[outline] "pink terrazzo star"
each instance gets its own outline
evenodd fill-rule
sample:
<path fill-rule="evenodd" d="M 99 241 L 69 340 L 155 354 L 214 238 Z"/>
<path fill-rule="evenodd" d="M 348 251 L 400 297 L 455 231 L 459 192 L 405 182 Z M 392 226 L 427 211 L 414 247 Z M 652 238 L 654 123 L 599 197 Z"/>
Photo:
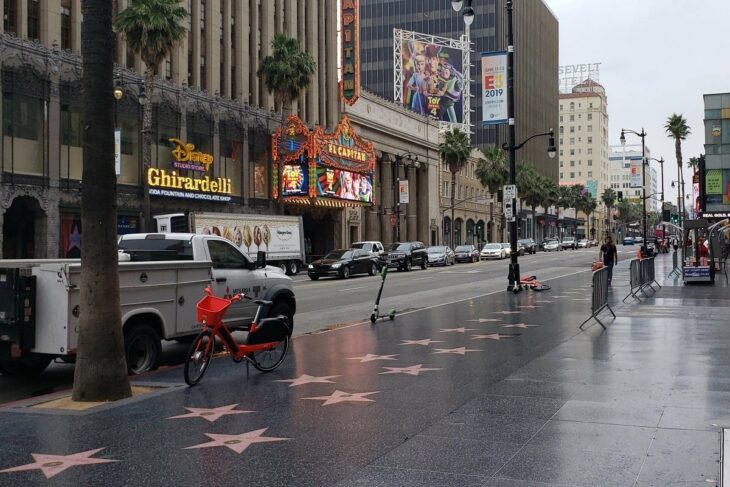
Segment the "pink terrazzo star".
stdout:
<path fill-rule="evenodd" d="M 117 462 L 118 460 L 94 458 L 90 458 L 94 455 L 105 448 L 99 448 L 69 455 L 31 454 L 35 462 L 33 463 L 10 468 L 0 471 L 7 473 L 32 470 L 37 469 L 41 470 L 47 479 L 49 479 L 54 476 L 73 466 L 82 466 L 113 462 Z"/>
<path fill-rule="evenodd" d="M 518 335 L 508 335 L 504 334 L 494 333 L 495 334 L 479 335 L 474 335 L 473 334 L 472 339 L 483 339 L 496 340 L 498 341 L 502 339 L 509 338 L 516 338 L 514 337 Z"/>
<path fill-rule="evenodd" d="M 518 314 L 521 312 L 519 311 L 502 311 L 495 313 L 498 314 L 507 315 L 512 314 Z"/>
<path fill-rule="evenodd" d="M 468 349 L 465 347 L 457 347 L 459 348 L 447 349 L 437 349 L 433 354 L 453 354 L 464 355 L 468 352 L 484 351 L 477 349 Z"/>
<path fill-rule="evenodd" d="M 418 376 L 422 372 L 428 371 L 443 370 L 440 368 L 429 368 L 423 367 L 423 364 L 419 364 L 408 367 L 382 367 L 388 371 L 384 372 L 381 372 L 380 375 L 391 374 L 405 374 L 414 376 Z"/>
<path fill-rule="evenodd" d="M 374 400 L 366 398 L 367 396 L 379 393 L 380 391 L 367 392 L 361 393 L 348 393 L 340 390 L 336 390 L 329 396 L 309 397 L 301 399 L 312 400 L 324 400 L 322 406 L 326 406 L 343 402 L 374 402 Z"/>
<path fill-rule="evenodd" d="M 471 329 L 463 327 L 458 327 L 460 328 L 442 329 L 439 331 L 446 333 L 450 332 L 459 333 L 464 333 L 467 331 L 473 331 L 476 329 Z"/>
<path fill-rule="evenodd" d="M 234 410 L 238 403 L 216 408 L 184 408 L 190 412 L 187 414 L 180 415 L 167 418 L 168 419 L 176 419 L 200 417 L 210 422 L 213 422 L 225 415 L 244 414 L 252 413 L 256 411 Z"/>
<path fill-rule="evenodd" d="M 259 443 L 285 441 L 290 440 L 290 438 L 286 438 L 266 437 L 261 435 L 268 429 L 264 428 L 237 435 L 215 434 L 205 433 L 212 441 L 205 443 L 184 448 L 186 449 L 210 448 L 217 447 L 226 447 L 239 454 L 246 450 L 251 445 L 255 443 Z"/>
<path fill-rule="evenodd" d="M 428 346 L 432 343 L 443 343 L 443 341 L 438 341 L 430 339 L 423 339 L 421 340 L 400 340 L 402 341 L 401 345 L 417 345 Z"/>
<path fill-rule="evenodd" d="M 505 328 L 520 328 L 525 329 L 531 327 L 537 327 L 541 325 L 531 325 L 523 323 L 518 323 L 516 324 L 506 324 L 500 325 L 500 327 Z"/>
<path fill-rule="evenodd" d="M 290 383 L 289 387 L 293 387 L 306 384 L 313 383 L 333 383 L 335 381 L 329 380 L 340 376 L 341 375 L 326 376 L 318 377 L 304 374 L 299 377 L 294 379 L 281 380 L 277 380 L 274 382 L 281 382 Z"/>
<path fill-rule="evenodd" d="M 358 360 L 362 363 L 367 362 L 381 360 L 396 360 L 397 354 L 389 355 L 381 355 L 368 354 L 358 357 L 351 357 L 347 360 Z"/>
<path fill-rule="evenodd" d="M 500 321 L 499 319 L 487 318 L 481 318 L 477 319 L 469 320 L 467 321 L 474 322 L 482 323 L 491 322 L 495 322 Z"/>

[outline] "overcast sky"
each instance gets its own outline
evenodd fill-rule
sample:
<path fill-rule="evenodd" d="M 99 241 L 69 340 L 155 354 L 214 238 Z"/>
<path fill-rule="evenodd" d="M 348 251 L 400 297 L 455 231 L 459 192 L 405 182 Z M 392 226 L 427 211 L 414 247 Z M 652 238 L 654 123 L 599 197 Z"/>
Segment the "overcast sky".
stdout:
<path fill-rule="evenodd" d="M 684 114 L 693 133 L 683 144 L 683 160 L 704 153 L 703 94 L 730 92 L 730 38 L 728 24 L 730 17 L 730 0 L 609 0 L 544 0 L 558 17 L 560 32 L 560 64 L 600 63 L 600 82 L 607 90 L 609 113 L 609 145 L 619 144 L 620 128 L 647 132 L 646 143 L 654 158 L 665 158 L 665 184 L 666 200 L 676 202 L 676 193 L 669 187 L 669 181 L 678 179 L 673 142 L 665 136 L 664 125 L 668 116 L 675 112 Z M 686 192 L 691 194 L 691 171 L 685 169 Z M 627 143 L 640 142 L 639 137 L 627 137 Z"/>

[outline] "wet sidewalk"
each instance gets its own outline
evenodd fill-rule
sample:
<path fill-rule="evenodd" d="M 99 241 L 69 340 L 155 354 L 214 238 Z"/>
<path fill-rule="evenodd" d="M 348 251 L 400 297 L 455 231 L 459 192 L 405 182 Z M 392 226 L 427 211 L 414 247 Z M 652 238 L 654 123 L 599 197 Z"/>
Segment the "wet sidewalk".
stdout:
<path fill-rule="evenodd" d="M 215 359 L 199 387 L 184 388 L 181 367 L 146 375 L 137 382 L 158 387 L 154 393 L 89 411 L 69 412 L 31 408 L 25 402 L 0 409 L 0 424 L 6 440 L 0 446 L 0 485 L 120 485 L 399 486 L 716 485 L 719 469 L 719 429 L 730 424 L 730 333 L 727 316 L 730 298 L 723 278 L 714 286 L 680 287 L 676 282 L 664 280 L 670 256 L 658 257 L 657 276 L 664 287 L 642 303 L 621 304 L 628 290 L 619 285 L 628 278 L 627 261 L 616 270 L 611 300 L 618 318 L 606 321 L 607 332 L 595 323 L 580 331 L 577 326 L 590 315 L 590 271 L 576 267 L 550 283 L 554 289 L 545 292 L 495 293 L 476 299 L 417 311 L 386 321 L 295 338 L 290 356 L 277 371 L 264 375 L 223 358 Z"/>

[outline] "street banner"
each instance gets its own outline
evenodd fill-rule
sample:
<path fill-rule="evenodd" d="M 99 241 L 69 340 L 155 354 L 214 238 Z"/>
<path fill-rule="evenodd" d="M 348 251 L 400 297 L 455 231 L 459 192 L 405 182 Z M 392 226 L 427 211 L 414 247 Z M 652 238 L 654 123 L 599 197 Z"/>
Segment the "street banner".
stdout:
<path fill-rule="evenodd" d="M 121 174 L 121 129 L 115 129 L 114 133 L 115 149 L 115 173 L 118 178 Z"/>
<path fill-rule="evenodd" d="M 407 180 L 399 180 L 399 204 L 409 204 L 409 188 Z"/>
<path fill-rule="evenodd" d="M 632 159 L 630 162 L 630 188 L 642 188 L 642 159 Z"/>
<path fill-rule="evenodd" d="M 508 124 L 507 92 L 507 53 L 504 51 L 496 52 L 482 52 L 482 69 L 481 73 L 482 85 L 482 121 L 485 125 Z"/>

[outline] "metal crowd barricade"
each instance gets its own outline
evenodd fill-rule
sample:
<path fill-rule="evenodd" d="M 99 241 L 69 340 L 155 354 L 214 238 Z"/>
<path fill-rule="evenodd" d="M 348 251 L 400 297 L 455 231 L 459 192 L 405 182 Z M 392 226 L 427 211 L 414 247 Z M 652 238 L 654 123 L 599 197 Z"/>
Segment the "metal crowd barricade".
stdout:
<path fill-rule="evenodd" d="M 654 289 L 652 284 L 656 284 L 660 290 L 663 287 L 656 281 L 655 270 L 655 257 L 651 257 L 646 259 L 642 260 L 642 265 L 646 265 L 646 280 L 645 285 L 649 286 L 652 290 Z"/>
<path fill-rule="evenodd" d="M 631 297 L 639 301 L 641 301 L 639 297 L 638 298 L 638 293 L 642 291 L 643 286 L 641 260 L 639 259 L 632 259 L 630 263 L 630 289 L 629 293 L 623 300 L 624 303 Z"/>
<path fill-rule="evenodd" d="M 608 303 L 608 269 L 604 267 L 593 272 L 592 285 L 591 316 L 582 323 L 579 327 L 580 329 L 593 318 L 605 329 L 607 328 L 599 318 L 598 315 L 607 309 L 612 314 L 613 318 L 617 318 L 615 314 Z"/>
<path fill-rule="evenodd" d="M 656 284 L 661 290 L 661 285 L 655 280 L 655 262 L 653 257 L 642 259 L 633 259 L 630 264 L 630 289 L 629 293 L 623 300 L 624 304 L 630 298 L 640 301 L 639 292 L 645 297 L 649 297 L 645 291 L 650 290 L 656 292 L 652 284 Z"/>
<path fill-rule="evenodd" d="M 678 258 L 678 253 L 676 249 L 673 251 L 672 258 L 672 263 L 673 267 L 671 272 L 667 276 L 668 278 L 681 276 L 681 268 L 679 267 Z"/>

